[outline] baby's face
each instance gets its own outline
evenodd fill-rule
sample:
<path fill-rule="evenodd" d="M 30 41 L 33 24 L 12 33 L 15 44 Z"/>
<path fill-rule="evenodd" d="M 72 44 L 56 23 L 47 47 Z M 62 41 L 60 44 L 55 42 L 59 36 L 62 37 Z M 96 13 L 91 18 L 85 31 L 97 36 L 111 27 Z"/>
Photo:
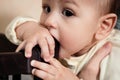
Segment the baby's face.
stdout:
<path fill-rule="evenodd" d="M 41 17 L 41 24 L 42 24 L 48 28 L 52 36 L 53 36 L 59 41 L 61 45 L 60 50 L 60 56 L 63 57 L 68 57 L 77 53 L 80 55 L 87 51 L 94 42 L 94 35 L 98 27 L 97 28 L 98 17 L 99 19 L 98 14 L 93 5 L 91 2 L 93 0 L 43 0 L 42 4 L 43 8 L 43 11 Z"/>

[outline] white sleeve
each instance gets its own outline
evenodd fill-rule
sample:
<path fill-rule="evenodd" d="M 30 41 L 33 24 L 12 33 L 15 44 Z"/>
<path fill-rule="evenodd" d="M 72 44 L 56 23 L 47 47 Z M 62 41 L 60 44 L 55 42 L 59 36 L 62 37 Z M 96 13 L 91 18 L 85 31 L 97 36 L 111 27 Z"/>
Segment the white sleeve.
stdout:
<path fill-rule="evenodd" d="M 23 17 L 25 18 L 21 17 L 16 17 L 7 27 L 5 31 L 5 34 L 8 39 L 13 43 L 17 45 L 19 45 L 21 42 L 17 37 L 16 35 L 15 28 L 21 24 L 26 23 L 24 22 L 31 21 L 38 22 L 38 21 L 32 18 L 27 18 Z"/>

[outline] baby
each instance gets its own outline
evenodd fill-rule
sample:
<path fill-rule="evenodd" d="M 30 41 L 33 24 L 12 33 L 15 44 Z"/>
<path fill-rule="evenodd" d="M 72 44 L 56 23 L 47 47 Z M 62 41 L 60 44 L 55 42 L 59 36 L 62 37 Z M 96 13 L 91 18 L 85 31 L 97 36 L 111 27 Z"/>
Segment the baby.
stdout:
<path fill-rule="evenodd" d="M 113 29 L 116 24 L 117 19 L 117 15 L 115 14 L 116 10 L 116 5 L 118 0 L 43 0 L 42 3 L 43 9 L 39 24 L 36 20 L 29 18 L 18 18 L 13 21 L 7 28 L 6 31 L 6 35 L 10 41 L 11 41 L 16 44 L 20 44 L 16 51 L 18 51 L 21 49 L 25 48 L 25 56 L 27 57 L 31 57 L 31 51 L 33 47 L 37 44 L 41 47 L 41 51 L 42 51 L 41 55 L 46 62 L 51 63 L 49 64 L 48 64 L 36 61 L 31 61 L 31 65 L 37 68 L 33 70 L 33 74 L 45 80 L 77 80 L 81 77 L 80 73 L 83 68 L 84 70 L 84 67 L 99 49 L 107 42 L 111 42 L 113 46 L 113 47 L 110 54 L 104 59 L 103 59 L 101 64 L 100 65 L 100 69 L 99 80 L 118 80 L 120 79 L 119 75 L 120 69 L 118 66 L 120 59 L 119 60 L 120 54 L 119 55 L 120 51 L 119 52 L 120 46 L 120 31 L 115 29 Z M 59 54 L 60 58 L 67 62 L 68 68 L 63 68 L 63 67 L 56 59 L 52 58 L 54 55 L 54 50 L 55 46 L 54 37 L 60 44 L 60 49 Z M 60 78 L 60 74 L 63 70 L 64 72 L 63 74 Z M 68 69 L 69 67 L 72 71 L 72 74 Z M 87 80 L 87 79 L 83 77 L 83 80 Z M 77 75 L 78 77 L 74 76 Z"/>

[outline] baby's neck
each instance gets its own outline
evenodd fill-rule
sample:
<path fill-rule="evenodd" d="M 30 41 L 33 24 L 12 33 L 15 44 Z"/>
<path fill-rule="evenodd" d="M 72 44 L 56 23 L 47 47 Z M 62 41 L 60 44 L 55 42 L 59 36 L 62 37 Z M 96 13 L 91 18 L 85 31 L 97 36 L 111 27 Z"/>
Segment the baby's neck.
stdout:
<path fill-rule="evenodd" d="M 95 42 L 91 44 L 80 50 L 79 52 L 74 55 L 75 56 L 80 56 L 90 51 L 91 48 L 95 45 L 96 45 L 97 42 Z"/>

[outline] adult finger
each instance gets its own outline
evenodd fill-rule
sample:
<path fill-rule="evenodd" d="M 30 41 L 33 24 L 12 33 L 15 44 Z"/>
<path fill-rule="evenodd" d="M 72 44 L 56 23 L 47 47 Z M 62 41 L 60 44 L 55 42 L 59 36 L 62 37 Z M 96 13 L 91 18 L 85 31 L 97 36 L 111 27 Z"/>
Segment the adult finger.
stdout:
<path fill-rule="evenodd" d="M 56 59 L 55 58 L 51 58 L 49 62 L 49 63 L 55 67 L 57 69 L 61 69 L 62 68 L 62 64 Z"/>
<path fill-rule="evenodd" d="M 79 75 L 78 76 L 82 78 L 80 79 L 91 80 L 98 80 L 99 72 L 100 68 L 100 64 L 103 59 L 108 55 L 109 55 L 109 54 L 111 50 L 112 46 L 110 42 L 108 42 L 104 45 L 102 45 L 104 46 L 100 48 L 91 59 L 84 67 L 81 71 Z"/>
<path fill-rule="evenodd" d="M 35 61 L 37 60 L 32 60 L 31 63 L 32 66 L 38 69 L 48 73 L 48 74 L 55 75 L 56 72 L 57 74 L 57 69 L 53 66 L 49 64 L 43 62 Z"/>
<path fill-rule="evenodd" d="M 32 74 L 35 75 L 40 78 L 44 80 L 54 80 L 54 77 L 56 77 L 44 71 L 37 69 L 34 68 L 32 71 Z"/>
<path fill-rule="evenodd" d="M 107 43 L 103 45 L 104 46 L 100 48 L 95 54 L 89 62 L 89 65 L 92 65 L 90 66 L 95 65 L 99 65 L 102 60 L 109 54 L 112 48 L 112 44 L 109 42 L 107 42 Z"/>

